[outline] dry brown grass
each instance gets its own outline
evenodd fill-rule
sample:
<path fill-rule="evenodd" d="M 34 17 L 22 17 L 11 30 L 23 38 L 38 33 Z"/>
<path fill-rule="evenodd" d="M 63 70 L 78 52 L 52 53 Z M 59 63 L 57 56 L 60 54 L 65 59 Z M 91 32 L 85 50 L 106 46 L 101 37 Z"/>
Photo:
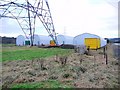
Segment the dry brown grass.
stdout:
<path fill-rule="evenodd" d="M 118 60 L 114 59 L 112 55 L 113 55 L 112 50 L 110 45 L 108 45 L 108 52 L 107 50 L 108 58 L 108 62 L 107 66 L 105 63 L 105 59 L 102 52 L 102 49 L 96 50 L 98 51 L 92 50 L 90 51 L 91 55 L 81 55 L 77 53 L 74 53 L 68 56 L 65 56 L 67 59 L 66 64 L 65 62 L 64 67 L 61 63 L 60 58 L 64 56 L 60 56 L 56 55 L 56 56 L 50 58 L 46 58 L 44 62 L 44 69 L 41 69 L 40 64 L 41 66 L 41 62 L 38 60 L 34 60 L 30 61 L 30 60 L 17 61 L 3 62 L 2 66 L 3 66 L 2 70 L 3 76 L 2 75 L 3 82 L 3 86 L 7 86 L 10 87 L 9 85 L 17 83 L 36 82 L 40 82 L 40 81 L 52 79 L 53 80 L 57 80 L 63 83 L 63 84 L 70 85 L 74 87 L 83 88 L 113 88 L 118 87 Z"/>

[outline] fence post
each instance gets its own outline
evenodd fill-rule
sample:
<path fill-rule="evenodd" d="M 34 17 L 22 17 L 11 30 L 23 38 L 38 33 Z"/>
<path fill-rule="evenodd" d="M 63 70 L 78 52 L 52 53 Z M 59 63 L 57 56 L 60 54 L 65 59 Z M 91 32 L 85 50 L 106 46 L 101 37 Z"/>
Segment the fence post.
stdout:
<path fill-rule="evenodd" d="M 105 45 L 103 49 L 104 57 L 105 59 Z"/>
<path fill-rule="evenodd" d="M 105 58 L 106 56 L 106 64 L 108 64 L 108 59 L 107 52 Z"/>
<path fill-rule="evenodd" d="M 107 50 L 107 46 L 104 46 L 103 50 L 105 61 L 106 59 L 106 64 L 108 64 L 108 59 Z"/>

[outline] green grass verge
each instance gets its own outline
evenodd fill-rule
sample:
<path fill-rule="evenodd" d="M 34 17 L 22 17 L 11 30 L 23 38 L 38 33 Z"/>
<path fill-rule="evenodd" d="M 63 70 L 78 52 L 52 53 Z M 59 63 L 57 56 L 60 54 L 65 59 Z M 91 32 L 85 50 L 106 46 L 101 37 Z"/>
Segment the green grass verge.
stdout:
<path fill-rule="evenodd" d="M 1 44 L 3 48 L 4 47 L 12 47 L 16 45 L 14 44 Z"/>
<path fill-rule="evenodd" d="M 12 88 L 73 88 L 71 86 L 65 85 L 59 82 L 60 81 L 52 80 L 46 80 L 48 81 L 44 81 L 37 83 L 29 83 L 19 84 L 15 84 L 10 87 Z"/>
<path fill-rule="evenodd" d="M 43 48 L 31 47 L 33 48 L 25 47 L 19 47 L 15 46 L 17 47 L 4 47 L 2 51 L 2 61 L 6 61 L 17 60 L 32 60 L 36 58 L 43 58 L 52 56 L 57 54 L 64 55 L 69 55 L 71 52 L 71 50 L 69 49 L 53 48 Z"/>

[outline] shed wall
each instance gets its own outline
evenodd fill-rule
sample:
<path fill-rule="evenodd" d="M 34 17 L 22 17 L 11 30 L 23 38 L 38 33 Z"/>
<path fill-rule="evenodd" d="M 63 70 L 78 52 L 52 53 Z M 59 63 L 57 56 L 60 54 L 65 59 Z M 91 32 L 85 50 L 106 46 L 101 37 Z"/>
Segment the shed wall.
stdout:
<path fill-rule="evenodd" d="M 51 37 L 42 35 L 39 35 L 40 39 L 40 46 L 41 44 L 50 45 L 50 43 Z"/>
<path fill-rule="evenodd" d="M 103 39 L 105 38 L 100 38 L 101 42 L 101 47 L 105 46 L 107 44 L 107 40 Z"/>
<path fill-rule="evenodd" d="M 33 44 L 34 45 L 39 45 L 40 43 L 40 39 L 39 35 L 34 35 L 33 39 L 34 37 Z"/>
<path fill-rule="evenodd" d="M 16 45 L 19 46 L 24 46 L 25 44 L 25 37 L 23 35 L 19 35 L 16 39 Z"/>
<path fill-rule="evenodd" d="M 49 36 L 39 35 L 34 35 L 33 45 L 39 45 L 44 44 L 45 45 L 49 45 L 50 43 L 51 38 Z"/>
<path fill-rule="evenodd" d="M 59 45 L 66 44 L 73 44 L 73 37 L 69 36 L 59 35 L 58 34 L 57 39 Z"/>

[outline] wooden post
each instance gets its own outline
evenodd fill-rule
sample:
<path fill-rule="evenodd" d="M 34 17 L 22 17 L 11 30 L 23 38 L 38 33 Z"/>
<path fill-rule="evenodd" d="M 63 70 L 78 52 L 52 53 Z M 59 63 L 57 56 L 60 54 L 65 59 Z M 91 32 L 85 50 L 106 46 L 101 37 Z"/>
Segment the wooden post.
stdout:
<path fill-rule="evenodd" d="M 108 64 L 108 60 L 107 49 L 107 44 L 105 48 L 106 58 L 106 64 Z"/>
<path fill-rule="evenodd" d="M 107 47 L 106 45 L 103 49 L 104 57 L 106 61 L 106 66 L 108 63 L 108 58 L 107 51 Z"/>
<path fill-rule="evenodd" d="M 104 57 L 105 59 L 105 46 L 103 49 Z"/>
<path fill-rule="evenodd" d="M 107 52 L 105 56 L 106 58 L 106 64 L 108 64 L 108 59 Z"/>

